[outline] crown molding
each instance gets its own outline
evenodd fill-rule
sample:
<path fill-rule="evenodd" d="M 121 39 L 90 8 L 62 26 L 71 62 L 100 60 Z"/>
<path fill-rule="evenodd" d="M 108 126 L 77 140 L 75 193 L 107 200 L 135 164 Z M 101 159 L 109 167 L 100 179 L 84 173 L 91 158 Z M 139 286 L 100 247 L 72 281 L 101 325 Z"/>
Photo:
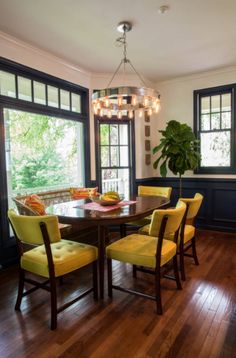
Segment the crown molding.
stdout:
<path fill-rule="evenodd" d="M 44 58 L 58 63 L 59 64 L 64 66 L 71 70 L 78 72 L 81 74 L 91 77 L 91 72 L 85 70 L 79 67 L 74 64 L 67 61 L 53 54 L 36 47 L 13 36 L 8 34 L 1 31 L 0 32 L 0 39 L 2 39 L 22 48 L 23 49 L 33 52 L 38 55 L 44 57 Z"/>

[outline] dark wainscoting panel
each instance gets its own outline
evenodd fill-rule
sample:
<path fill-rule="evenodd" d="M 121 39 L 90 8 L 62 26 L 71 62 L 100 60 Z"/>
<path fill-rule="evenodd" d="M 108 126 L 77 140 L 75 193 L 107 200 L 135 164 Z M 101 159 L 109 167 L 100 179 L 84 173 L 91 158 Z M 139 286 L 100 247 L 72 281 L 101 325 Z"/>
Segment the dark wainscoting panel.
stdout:
<path fill-rule="evenodd" d="M 204 196 L 204 200 L 198 216 L 197 225 L 200 228 L 222 231 L 236 232 L 236 180 L 228 179 L 195 178 L 184 178 L 182 183 L 183 187 L 182 194 L 183 197 L 193 197 L 196 192 L 200 192 Z M 171 205 L 175 205 L 179 196 L 179 182 L 178 178 L 147 178 L 145 179 L 137 179 L 135 184 L 136 186 L 136 193 L 138 185 L 159 186 L 171 186 L 173 189 L 171 199 Z"/>

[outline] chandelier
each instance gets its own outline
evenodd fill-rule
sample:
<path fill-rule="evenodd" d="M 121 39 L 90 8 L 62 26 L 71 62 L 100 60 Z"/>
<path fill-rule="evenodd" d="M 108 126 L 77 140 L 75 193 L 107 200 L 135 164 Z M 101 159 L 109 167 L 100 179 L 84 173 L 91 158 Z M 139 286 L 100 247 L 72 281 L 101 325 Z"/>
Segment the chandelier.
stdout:
<path fill-rule="evenodd" d="M 92 105 L 94 114 L 103 117 L 111 118 L 116 115 L 118 119 L 122 119 L 124 115 L 130 119 L 134 118 L 134 111 L 137 111 L 139 118 L 143 116 L 145 112 L 150 116 L 151 115 L 158 112 L 160 108 L 160 94 L 155 90 L 147 87 L 144 81 L 131 62 L 127 57 L 127 50 L 126 33 L 132 29 L 132 23 L 123 21 L 119 23 L 117 27 L 118 31 L 124 33 L 115 41 L 123 47 L 123 57 L 120 62 L 110 81 L 105 89 L 95 91 L 92 96 Z M 125 76 L 126 70 L 126 66 L 129 65 L 141 82 L 142 86 L 138 87 L 128 86 L 126 85 L 118 87 L 112 87 L 112 82 L 119 71 L 123 64 L 123 73 Z"/>

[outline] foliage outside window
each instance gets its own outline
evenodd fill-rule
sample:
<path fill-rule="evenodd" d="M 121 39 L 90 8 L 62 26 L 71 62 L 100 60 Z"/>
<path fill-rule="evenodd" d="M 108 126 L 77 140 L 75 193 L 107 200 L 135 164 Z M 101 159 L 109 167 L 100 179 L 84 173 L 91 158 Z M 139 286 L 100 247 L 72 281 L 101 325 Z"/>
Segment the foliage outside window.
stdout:
<path fill-rule="evenodd" d="M 11 195 L 36 192 L 45 190 L 75 186 L 83 186 L 84 182 L 83 123 L 57 118 L 45 115 L 35 114 L 20 111 L 4 109 L 6 140 L 6 156 L 8 183 L 8 190 Z"/>
<path fill-rule="evenodd" d="M 236 172 L 235 158 L 234 153 L 236 149 L 234 130 L 235 124 L 234 93 L 235 85 L 230 85 L 209 89 L 194 91 L 194 119 L 196 135 L 200 142 L 200 149 L 201 161 L 197 173 L 232 173 Z"/>

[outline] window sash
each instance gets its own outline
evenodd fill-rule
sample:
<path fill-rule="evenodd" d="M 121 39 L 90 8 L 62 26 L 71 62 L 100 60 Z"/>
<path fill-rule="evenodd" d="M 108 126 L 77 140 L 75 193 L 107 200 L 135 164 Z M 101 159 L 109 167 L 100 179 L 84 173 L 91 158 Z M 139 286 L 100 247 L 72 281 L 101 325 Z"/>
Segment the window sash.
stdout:
<path fill-rule="evenodd" d="M 235 125 L 236 121 L 235 116 L 235 105 L 236 101 L 235 94 L 236 84 L 229 85 L 194 91 L 194 130 L 197 138 L 200 142 L 202 134 L 221 133 L 230 132 L 230 149 L 229 153 L 230 157 L 230 165 L 224 166 L 201 166 L 201 163 L 194 173 L 199 174 L 232 174 L 236 173 L 236 164 L 235 160 L 236 140 Z M 212 109 L 213 107 L 211 103 L 209 105 L 209 110 L 201 108 L 201 106 L 205 99 L 209 97 L 211 102 L 212 98 L 216 99 L 216 96 L 220 96 L 220 105 L 217 111 Z M 212 125 L 212 117 L 218 114 L 219 122 L 217 125 L 215 120 L 215 126 Z M 230 111 L 227 106 L 229 101 L 228 102 L 227 94 L 231 95 Z M 209 117 L 209 124 L 207 121 L 207 114 Z M 231 121 L 231 127 L 229 124 L 229 117 Z M 206 122 L 203 124 L 203 119 Z M 206 99 L 205 104 L 208 103 Z M 201 142 L 199 147 L 201 148 Z"/>

